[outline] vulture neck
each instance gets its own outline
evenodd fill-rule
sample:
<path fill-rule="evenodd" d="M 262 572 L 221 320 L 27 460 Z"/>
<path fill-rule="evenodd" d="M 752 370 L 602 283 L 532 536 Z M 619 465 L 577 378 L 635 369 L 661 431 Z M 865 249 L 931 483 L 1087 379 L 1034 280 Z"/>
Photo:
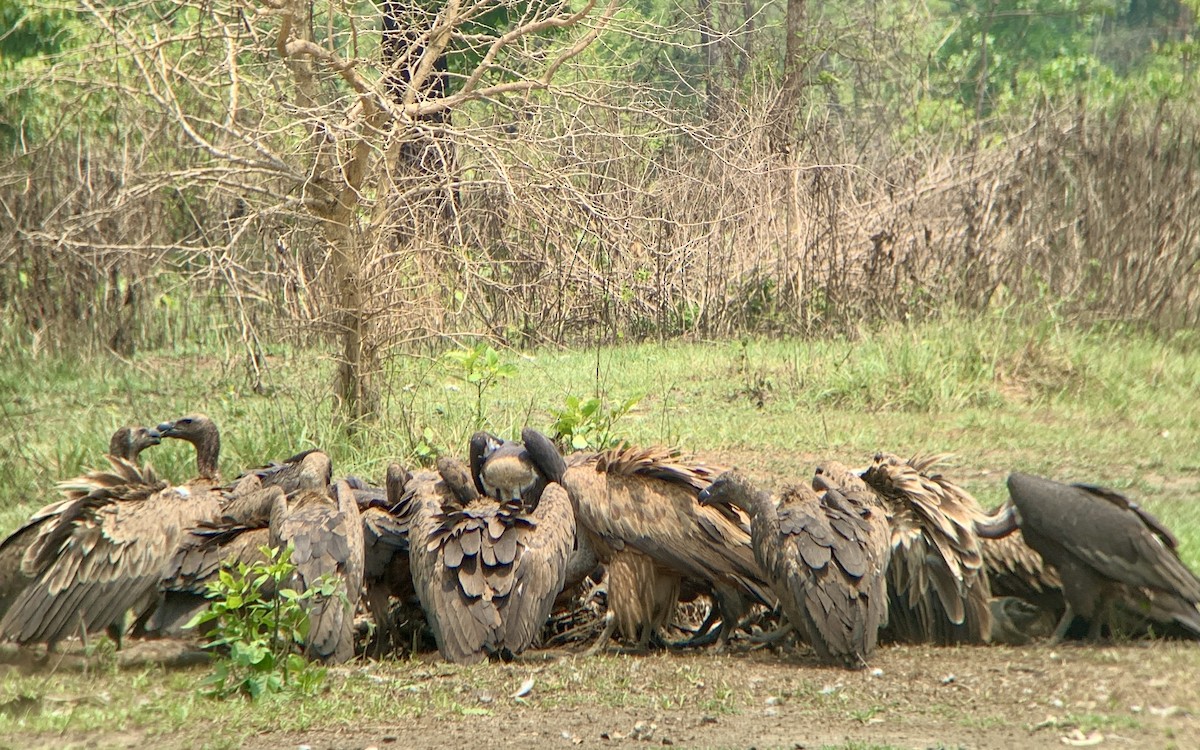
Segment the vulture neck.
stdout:
<path fill-rule="evenodd" d="M 215 483 L 220 483 L 219 464 L 220 442 L 219 435 L 214 428 L 207 430 L 192 441 L 196 451 L 196 460 L 199 479 L 211 481 Z"/>
<path fill-rule="evenodd" d="M 750 517 L 754 526 L 763 528 L 769 532 L 778 531 L 779 523 L 777 509 L 769 494 L 765 492 L 754 490 L 748 490 L 738 493 L 732 499 L 733 503 L 747 513 Z"/>
<path fill-rule="evenodd" d="M 991 539 L 997 539 L 1002 538 L 1017 530 L 1020 520 L 1016 505 L 1009 501 L 1002 506 L 994 516 L 985 516 L 974 521 L 975 533 L 982 538 Z"/>

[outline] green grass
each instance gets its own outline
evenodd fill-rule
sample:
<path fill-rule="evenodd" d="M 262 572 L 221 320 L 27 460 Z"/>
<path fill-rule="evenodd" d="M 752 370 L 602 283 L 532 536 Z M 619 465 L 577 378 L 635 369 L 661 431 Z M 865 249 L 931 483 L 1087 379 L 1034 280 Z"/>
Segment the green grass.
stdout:
<path fill-rule="evenodd" d="M 1168 340 L 1116 327 L 1084 331 L 999 315 L 861 332 L 855 338 L 647 344 L 578 351 L 504 352 L 518 371 L 484 393 L 485 420 L 492 430 L 511 437 L 526 423 L 546 430 L 566 397 L 599 395 L 614 403 L 639 394 L 642 401 L 614 428 L 617 434 L 637 443 L 668 443 L 735 462 L 769 480 L 803 479 L 823 457 L 862 463 L 881 448 L 898 453 L 949 452 L 956 456 L 946 469 L 989 505 L 1003 499 L 1002 477 L 1012 469 L 1109 484 L 1136 496 L 1177 530 L 1190 563 L 1200 563 L 1200 508 L 1194 502 L 1200 477 L 1200 350 L 1192 336 Z M 388 460 L 430 462 L 429 450 L 463 454 L 475 419 L 475 394 L 440 359 L 396 354 L 385 362 L 384 417 L 348 435 L 337 417 L 330 386 L 335 363 L 327 356 L 280 346 L 269 353 L 267 395 L 249 392 L 235 350 L 151 352 L 127 362 L 102 357 L 52 358 L 28 356 L 7 361 L 0 373 L 0 528 L 10 529 L 35 508 L 55 498 L 54 483 L 100 463 L 109 433 L 123 422 L 155 423 L 194 411 L 206 412 L 221 424 L 225 475 L 314 446 L 330 452 L 338 470 L 380 480 Z M 179 480 L 192 475 L 190 448 L 170 441 L 145 455 L 162 474 Z"/>
<path fill-rule="evenodd" d="M 1118 328 L 1083 330 L 996 316 L 861 332 L 853 338 L 645 344 L 576 351 L 503 352 L 517 372 L 484 393 L 485 422 L 498 433 L 514 436 L 525 423 L 545 430 L 568 395 L 642 399 L 614 430 L 634 443 L 667 443 L 740 467 L 772 484 L 804 479 L 826 457 L 862 464 L 881 448 L 898 453 L 953 452 L 945 471 L 990 505 L 1003 499 L 1003 477 L 1012 469 L 1109 484 L 1134 495 L 1177 532 L 1188 564 L 1200 568 L 1200 354 L 1194 337 L 1161 338 Z M 396 355 L 385 362 L 384 418 L 348 433 L 337 417 L 331 389 L 335 363 L 326 355 L 279 346 L 270 352 L 267 395 L 248 391 L 235 351 L 151 351 L 126 362 L 101 357 L 53 358 L 24 354 L 0 368 L 0 529 L 12 529 L 34 509 L 55 498 L 54 483 L 101 462 L 110 432 L 125 422 L 152 424 L 195 411 L 205 411 L 222 427 L 224 475 L 314 446 L 330 452 L 337 470 L 379 480 L 392 458 L 414 466 L 426 448 L 463 455 L 475 418 L 476 394 L 436 357 Z M 703 657 L 680 659 L 659 655 L 647 661 L 617 657 L 560 660 L 543 666 L 489 665 L 465 668 L 410 660 L 332 672 L 326 691 L 311 699 L 272 698 L 258 703 L 206 700 L 194 690 L 205 670 L 98 670 L 82 688 L 79 674 L 59 672 L 29 676 L 0 672 L 0 705 L 26 694 L 38 709 L 21 717 L 0 712 L 0 736 L 56 737 L 97 730 L 160 738 L 174 746 L 241 747 L 250 738 L 412 720 L 482 721 L 513 709 L 509 696 L 529 673 L 537 673 L 532 706 L 574 712 L 694 713 L 736 720 L 761 713 L 764 699 L 733 666 L 714 671 Z M 852 686 L 825 694 L 838 675 L 808 673 L 775 686 L 785 705 L 866 727 L 903 714 L 886 697 L 857 696 Z M 195 473 L 190 447 L 170 441 L 145 455 L 162 474 L 180 481 Z M 996 718 L 959 707 L 945 709 L 954 726 L 994 730 Z M 1069 718 L 1075 725 L 1117 730 L 1136 727 L 1136 719 L 1081 714 Z"/>

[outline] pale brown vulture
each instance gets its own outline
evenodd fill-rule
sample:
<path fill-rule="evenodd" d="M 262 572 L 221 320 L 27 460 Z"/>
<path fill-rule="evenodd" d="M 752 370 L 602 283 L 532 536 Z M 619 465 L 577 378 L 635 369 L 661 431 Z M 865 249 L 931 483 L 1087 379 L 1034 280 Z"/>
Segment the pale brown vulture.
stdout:
<path fill-rule="evenodd" d="M 1105 633 L 1117 606 L 1193 638 L 1200 638 L 1200 580 L 1179 558 L 1176 538 L 1154 516 L 1117 491 L 1089 484 L 1068 484 L 1020 473 L 1012 473 L 1007 482 L 1011 499 L 992 520 L 976 524 L 980 533 L 990 537 L 1001 536 L 1019 527 L 1027 543 L 1058 571 L 1067 605 L 1052 639 L 1063 639 L 1077 616 L 1088 621 L 1088 639 L 1097 639 Z"/>
<path fill-rule="evenodd" d="M 805 486 L 789 487 L 778 503 L 737 472 L 726 472 L 699 494 L 702 502 L 729 502 L 751 515 L 753 553 L 780 600 L 785 616 L 813 647 L 820 661 L 856 669 L 864 667 L 875 652 L 879 628 L 888 621 L 888 601 L 885 574 L 891 550 L 887 518 L 876 494 L 863 487 L 828 488 L 820 495 Z"/>
<path fill-rule="evenodd" d="M 43 642 L 52 645 L 65 638 L 116 627 L 119 635 L 126 612 L 132 610 L 138 616 L 155 603 L 161 573 L 187 529 L 220 513 L 220 495 L 191 485 L 172 487 L 158 480 L 151 469 L 142 470 L 121 458 L 112 458 L 112 473 L 92 472 L 79 485 L 92 488 L 86 495 L 70 503 L 55 522 L 41 529 L 22 562 L 26 573 L 34 577 L 0 622 L 0 635 L 18 642 Z"/>
<path fill-rule="evenodd" d="M 555 598 L 563 587 L 566 567 L 575 534 L 575 521 L 566 492 L 557 482 L 542 483 L 540 495 L 533 498 L 530 485 L 521 480 L 510 486 L 507 468 L 492 474 L 486 465 L 489 455 L 472 458 L 477 465 L 472 471 L 455 459 L 440 458 L 437 479 L 413 478 L 399 514 L 412 516 L 409 532 L 410 558 L 413 582 L 443 658 L 457 663 L 474 663 L 492 656 L 508 659 L 530 646 L 546 621 Z M 477 483 L 507 498 L 503 500 L 479 492 Z M 500 486 L 491 482 L 503 473 Z"/>
<path fill-rule="evenodd" d="M 84 478 L 60 486 L 65 498 L 45 506 L 37 511 L 20 527 L 0 542 L 0 619 L 4 616 L 17 596 L 33 579 L 22 564 L 30 547 L 44 527 L 57 521 L 63 511 L 74 501 L 79 499 L 98 487 Z M 160 443 L 160 435 L 154 430 L 141 426 L 123 426 L 114 432 L 110 440 L 108 455 L 137 465 L 140 455 L 145 449 Z M 106 476 L 106 472 L 97 472 L 100 477 Z"/>
<path fill-rule="evenodd" d="M 221 447 L 219 429 L 213 421 L 204 415 L 195 414 L 158 425 L 157 430 L 161 437 L 179 439 L 192 444 L 196 452 L 197 476 L 188 482 L 189 486 L 215 488 L 220 484 L 219 460 Z"/>
<path fill-rule="evenodd" d="M 891 523 L 892 554 L 888 572 L 890 604 L 888 625 L 883 634 L 885 639 L 902 642 L 961 643 L 987 643 L 990 639 L 992 625 L 990 603 L 991 595 L 980 542 L 973 525 L 982 512 L 976 500 L 963 489 L 931 469 L 942 457 L 914 458 L 906 461 L 890 454 L 879 453 L 861 478 L 881 496 Z"/>
<path fill-rule="evenodd" d="M 305 475 L 285 505 L 275 504 L 270 522 L 270 546 L 280 548 L 290 545 L 293 549 L 291 560 L 297 569 L 290 580 L 281 585 L 304 593 L 325 576 L 334 584 L 332 593 L 319 595 L 304 602 L 309 618 L 309 630 L 303 651 L 308 658 L 334 664 L 343 663 L 354 657 L 354 615 L 363 586 L 364 538 L 360 513 L 352 491 L 345 482 L 339 482 L 330 490 L 328 485 L 329 473 L 325 471 L 322 483 L 313 475 Z"/>
<path fill-rule="evenodd" d="M 601 650 L 615 631 L 644 650 L 657 631 L 672 619 L 684 579 L 699 582 L 712 591 L 722 623 L 716 640 L 722 648 L 752 602 L 774 607 L 775 599 L 751 550 L 748 520 L 739 509 L 727 504 L 700 505 L 697 494 L 710 483 L 716 472 L 705 464 L 681 462 L 674 453 L 658 448 L 644 449 L 624 446 L 599 454 L 574 456 L 562 479 L 574 505 L 579 528 L 607 572 L 608 622 L 590 652 Z"/>

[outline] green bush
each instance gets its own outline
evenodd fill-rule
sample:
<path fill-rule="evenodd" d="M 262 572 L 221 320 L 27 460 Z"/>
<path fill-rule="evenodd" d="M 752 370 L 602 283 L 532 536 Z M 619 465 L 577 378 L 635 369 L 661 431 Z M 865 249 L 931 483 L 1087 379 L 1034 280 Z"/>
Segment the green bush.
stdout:
<path fill-rule="evenodd" d="M 300 646 L 308 635 L 309 621 L 304 602 L 317 597 L 336 595 L 336 582 L 328 576 L 302 593 L 283 586 L 297 569 L 291 562 L 293 549 L 291 545 L 283 549 L 261 548 L 268 560 L 248 565 L 239 562 L 235 568 L 223 568 L 216 579 L 208 584 L 207 596 L 213 600 L 209 607 L 185 626 L 191 628 L 213 622 L 206 648 L 219 649 L 224 655 L 216 661 L 214 674 L 205 681 L 202 690 L 207 695 L 223 698 L 244 693 L 255 699 L 266 693 L 277 693 L 289 688 L 301 692 L 312 692 L 324 679 L 325 669 L 309 662 L 300 653 Z M 278 592 L 274 597 L 265 596 L 264 590 Z"/>
<path fill-rule="evenodd" d="M 565 400 L 564 406 L 558 409 L 550 408 L 554 421 L 551 427 L 557 440 L 563 445 L 578 450 L 592 449 L 603 450 L 612 447 L 619 442 L 613 431 L 615 424 L 641 401 L 641 395 L 632 396 L 614 406 L 606 406 L 600 396 L 583 399 L 570 394 Z"/>

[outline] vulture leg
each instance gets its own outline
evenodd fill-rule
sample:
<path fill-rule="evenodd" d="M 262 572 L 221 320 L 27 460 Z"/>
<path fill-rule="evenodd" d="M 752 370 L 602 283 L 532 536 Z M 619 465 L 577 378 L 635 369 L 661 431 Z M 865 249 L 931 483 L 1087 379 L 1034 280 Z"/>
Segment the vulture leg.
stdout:
<path fill-rule="evenodd" d="M 1069 602 L 1067 602 L 1065 611 L 1058 625 L 1049 642 L 1052 645 L 1058 644 L 1064 639 L 1072 624 L 1075 618 L 1075 614 L 1073 608 Z"/>
<path fill-rule="evenodd" d="M 1105 627 L 1110 621 L 1111 613 L 1113 603 L 1113 597 L 1106 591 L 1100 594 L 1099 601 L 1096 606 L 1094 615 L 1089 625 L 1087 636 L 1088 641 L 1099 641 L 1104 637 Z"/>
<path fill-rule="evenodd" d="M 794 631 L 794 626 L 789 622 L 785 620 L 781 625 L 771 632 L 750 636 L 748 640 L 755 644 L 763 644 L 768 645 L 778 643 Z"/>
<path fill-rule="evenodd" d="M 605 618 L 605 627 L 593 645 L 585 652 L 585 656 L 594 656 L 600 653 L 604 650 L 611 639 L 616 629 L 617 625 L 616 619 L 611 612 L 607 612 Z"/>
<path fill-rule="evenodd" d="M 676 648 L 691 648 L 702 647 L 717 643 L 723 646 L 722 634 L 725 629 L 724 620 L 717 626 L 716 621 L 720 617 L 715 607 L 706 620 L 697 631 L 697 634 L 675 645 Z"/>
<path fill-rule="evenodd" d="M 712 638 L 708 638 L 709 634 L 713 631 L 720 617 L 720 613 L 717 607 L 713 606 L 709 611 L 705 619 L 693 633 L 693 637 L 683 642 L 680 647 L 687 647 L 701 645 L 705 645 L 712 642 Z M 702 644 L 701 639 L 705 639 Z"/>

